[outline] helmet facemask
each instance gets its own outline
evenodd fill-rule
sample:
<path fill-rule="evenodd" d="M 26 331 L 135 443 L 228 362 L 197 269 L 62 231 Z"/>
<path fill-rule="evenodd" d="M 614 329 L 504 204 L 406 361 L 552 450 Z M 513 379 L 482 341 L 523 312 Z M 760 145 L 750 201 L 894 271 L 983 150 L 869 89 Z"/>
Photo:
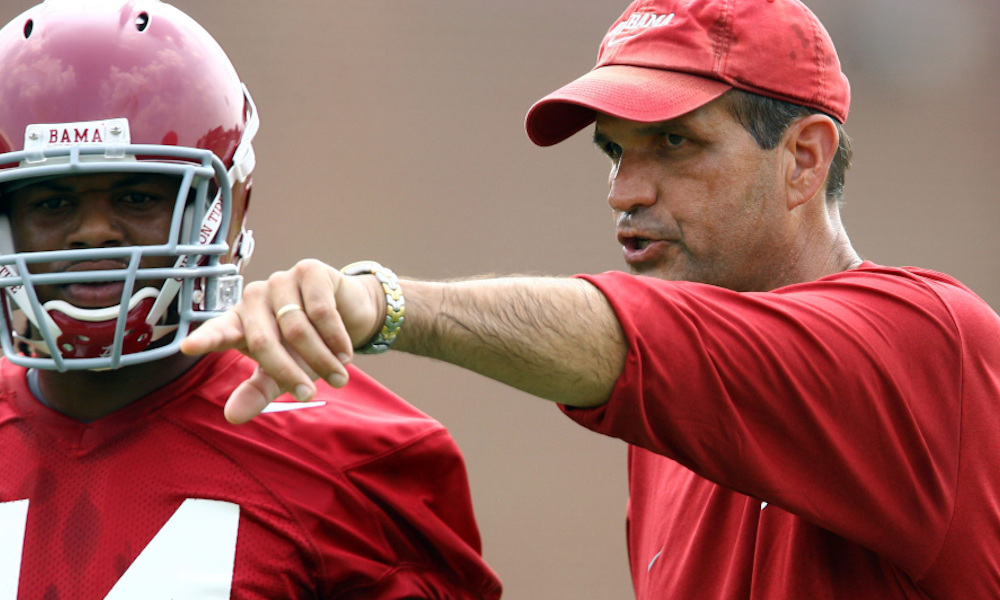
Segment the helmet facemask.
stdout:
<path fill-rule="evenodd" d="M 36 181 L 64 176 L 104 173 L 136 173 L 172 176 L 180 181 L 166 243 L 157 245 L 72 249 L 31 252 L 16 252 L 7 214 L 0 216 L 0 283 L 3 317 L 0 321 L 0 342 L 11 361 L 27 367 L 54 369 L 109 369 L 158 359 L 176 353 L 180 342 L 194 324 L 212 317 L 234 305 L 241 293 L 240 262 L 247 260 L 252 244 L 249 232 L 243 232 L 238 250 L 234 253 L 227 242 L 233 211 L 233 190 L 242 173 L 252 170 L 253 154 L 249 136 L 244 136 L 244 144 L 236 154 L 243 159 L 228 170 L 211 150 L 166 146 L 77 142 L 70 144 L 26 145 L 26 150 L 0 155 L 0 164 L 19 164 L 16 169 L 0 170 L 0 190 L 10 190 Z M 123 282 L 121 304 L 103 308 L 81 308 L 57 299 L 41 304 L 37 286 L 97 282 Z M 70 262 L 115 260 L 127 263 L 127 269 L 32 274 L 32 265 L 55 261 Z M 47 126 L 52 132 L 77 129 L 124 128 L 117 124 L 86 124 Z M 154 268 L 139 266 L 144 258 L 171 257 L 173 266 Z M 26 356 L 17 349 L 31 349 Z"/>

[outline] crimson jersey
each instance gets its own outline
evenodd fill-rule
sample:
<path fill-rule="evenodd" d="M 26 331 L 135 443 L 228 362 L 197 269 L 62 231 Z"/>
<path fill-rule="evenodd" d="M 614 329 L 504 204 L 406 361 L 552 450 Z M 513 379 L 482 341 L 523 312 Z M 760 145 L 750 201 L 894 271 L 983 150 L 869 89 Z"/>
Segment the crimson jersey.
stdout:
<path fill-rule="evenodd" d="M 257 364 L 234 352 L 206 356 L 181 378 L 153 394 L 95 422 L 81 423 L 43 406 L 29 393 L 24 370 L 5 361 L 0 364 L 0 595 L 0 600 L 243 599 L 498 599 L 500 583 L 482 559 L 462 456 L 442 426 L 352 367 L 349 385 L 337 390 L 321 384 L 312 404 L 277 403 L 249 424 L 234 427 L 224 420 L 221 407 L 235 386 L 249 376 Z"/>
<path fill-rule="evenodd" d="M 858 269 L 764 293 L 739 293 L 717 287 L 611 273 L 585 277 L 605 293 L 621 321 L 629 346 L 626 365 L 608 404 L 592 409 L 564 409 L 573 419 L 592 429 L 627 441 L 630 445 L 630 505 L 627 532 L 633 581 L 638 599 L 687 600 L 918 599 L 957 600 L 1000 599 L 1000 318 L 980 299 L 952 278 L 926 270 L 882 267 L 867 261 Z"/>

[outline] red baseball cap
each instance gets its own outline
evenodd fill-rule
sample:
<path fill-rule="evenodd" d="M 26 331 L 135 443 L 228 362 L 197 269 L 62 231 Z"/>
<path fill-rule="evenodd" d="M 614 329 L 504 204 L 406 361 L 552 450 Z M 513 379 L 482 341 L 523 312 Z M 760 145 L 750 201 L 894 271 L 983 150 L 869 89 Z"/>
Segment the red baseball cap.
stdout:
<path fill-rule="evenodd" d="M 594 69 L 538 101 L 528 111 L 525 124 L 528 136 L 536 145 L 547 146 L 560 142 L 593 123 L 597 112 L 639 122 L 658 122 L 675 118 L 700 107 L 734 88 L 820 110 L 843 123 L 847 118 L 850 101 L 850 87 L 829 34 L 815 15 L 798 0 L 635 0 L 604 36 Z"/>

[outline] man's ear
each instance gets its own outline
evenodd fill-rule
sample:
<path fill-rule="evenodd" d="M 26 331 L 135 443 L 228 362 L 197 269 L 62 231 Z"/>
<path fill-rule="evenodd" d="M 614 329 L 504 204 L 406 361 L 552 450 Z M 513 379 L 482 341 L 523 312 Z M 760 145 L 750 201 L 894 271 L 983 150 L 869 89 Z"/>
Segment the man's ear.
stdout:
<path fill-rule="evenodd" d="M 787 154 L 785 181 L 787 192 L 788 209 L 792 209 L 810 200 L 818 194 L 825 196 L 826 181 L 830 165 L 838 148 L 839 138 L 838 130 L 833 120 L 826 115 L 812 114 L 794 121 L 788 128 L 783 137 L 783 147 Z"/>

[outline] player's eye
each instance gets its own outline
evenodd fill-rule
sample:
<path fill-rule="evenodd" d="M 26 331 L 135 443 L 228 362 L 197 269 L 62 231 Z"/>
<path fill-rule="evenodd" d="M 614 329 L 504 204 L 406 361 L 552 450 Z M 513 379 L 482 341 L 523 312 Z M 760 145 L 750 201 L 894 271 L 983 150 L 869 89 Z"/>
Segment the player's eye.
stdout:
<path fill-rule="evenodd" d="M 119 202 L 123 205 L 136 208 L 145 207 L 150 207 L 158 203 L 161 200 L 159 196 L 141 192 L 131 192 L 123 195 L 119 198 Z"/>
<path fill-rule="evenodd" d="M 33 203 L 33 205 L 36 209 L 46 211 L 53 211 L 65 208 L 71 205 L 71 202 L 69 198 L 61 196 L 54 196 L 41 199 Z"/>
<path fill-rule="evenodd" d="M 155 201 L 154 197 L 148 194 L 137 192 L 133 192 L 123 196 L 122 201 L 134 204 L 141 204 L 150 202 Z"/>

